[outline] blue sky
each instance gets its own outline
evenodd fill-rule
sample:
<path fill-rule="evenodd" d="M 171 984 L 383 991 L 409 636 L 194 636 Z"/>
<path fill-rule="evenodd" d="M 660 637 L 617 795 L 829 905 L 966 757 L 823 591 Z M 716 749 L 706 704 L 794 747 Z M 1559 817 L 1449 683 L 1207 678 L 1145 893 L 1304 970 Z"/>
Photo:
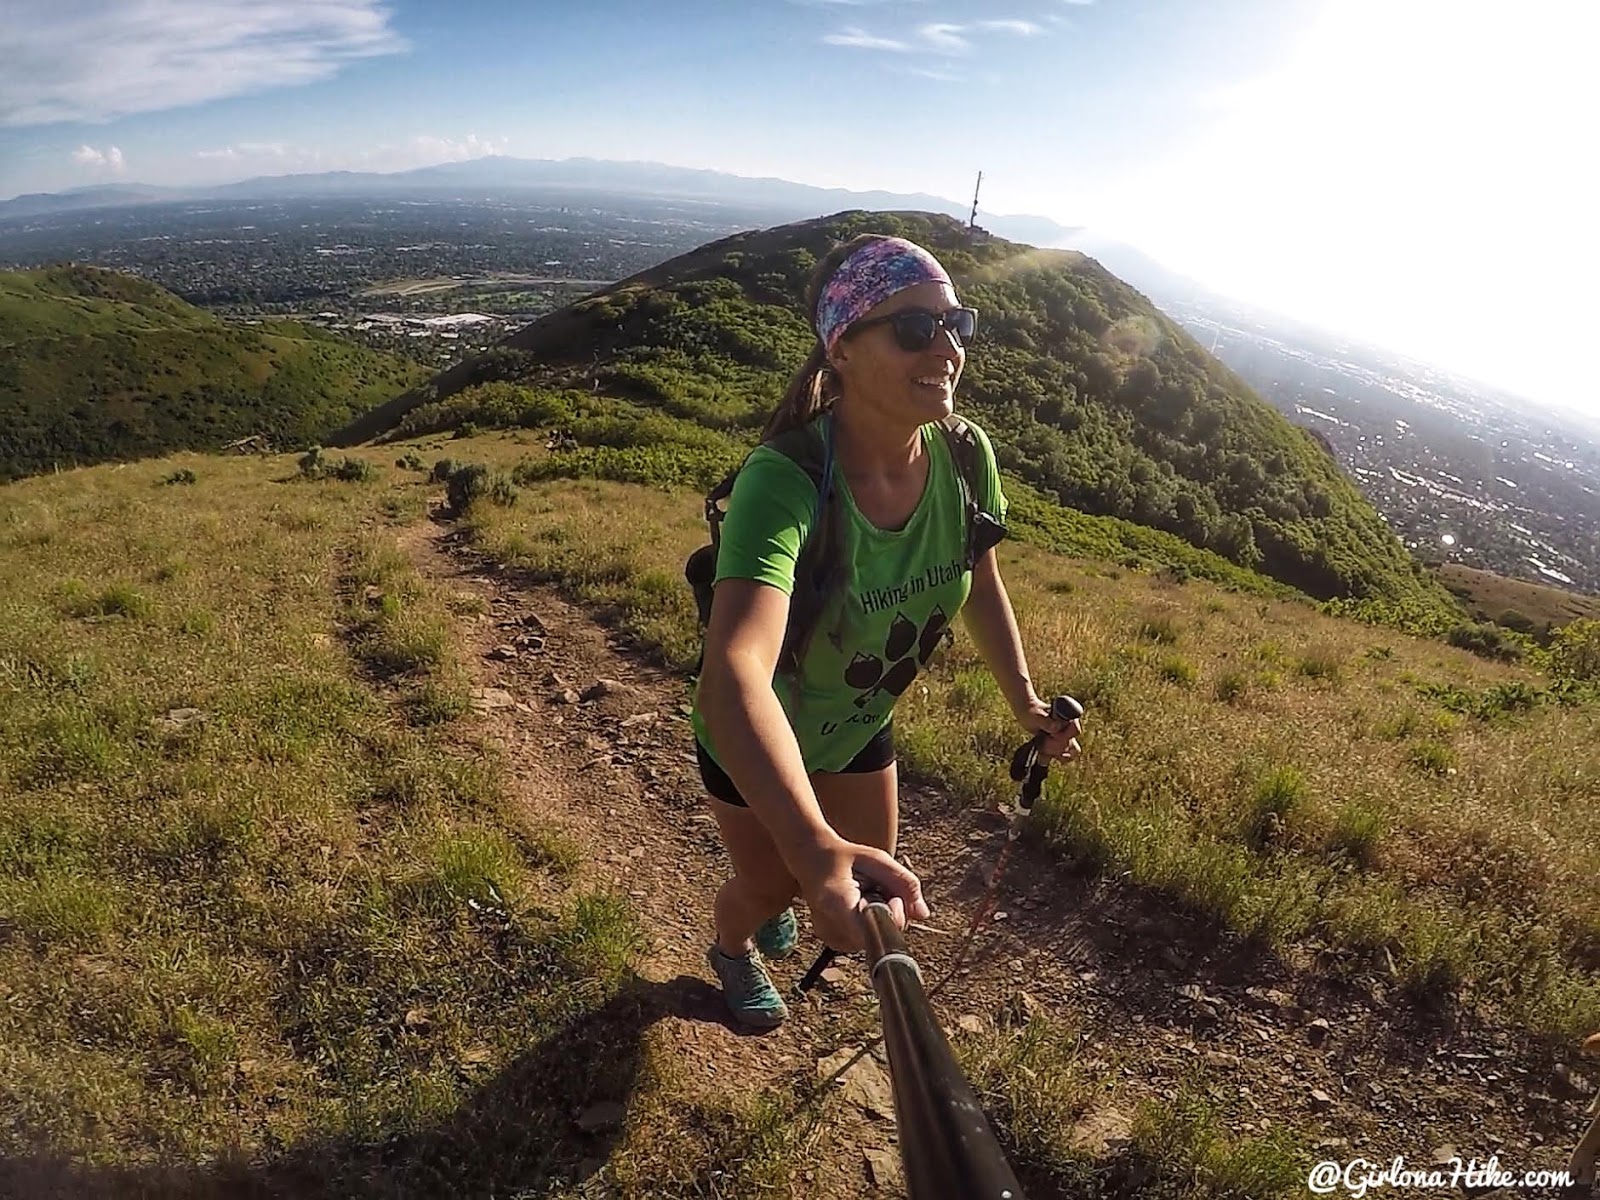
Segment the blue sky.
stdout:
<path fill-rule="evenodd" d="M 322 169 L 392 170 L 492 152 L 529 157 L 638 158 L 830 185 L 967 196 L 981 167 L 987 210 L 1038 213 L 1121 236 L 1216 288 L 1560 404 L 1600 412 L 1600 396 L 1581 367 L 1600 307 L 1589 163 L 1600 91 L 1582 48 L 1600 36 L 1600 5 L 1588 0 L 1242 0 L 991 0 L 981 5 L 940 0 L 453 0 L 8 0 L 0 42 L 0 196 L 118 180 L 180 184 Z"/>

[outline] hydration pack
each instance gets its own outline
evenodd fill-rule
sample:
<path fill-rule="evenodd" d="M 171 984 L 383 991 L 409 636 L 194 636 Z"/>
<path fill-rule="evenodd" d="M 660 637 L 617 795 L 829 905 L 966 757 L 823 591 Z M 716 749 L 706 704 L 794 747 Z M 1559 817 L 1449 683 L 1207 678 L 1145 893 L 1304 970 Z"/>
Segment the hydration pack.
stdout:
<path fill-rule="evenodd" d="M 831 412 L 822 418 L 776 435 L 762 443 L 787 457 L 804 471 L 818 492 L 811 526 L 797 558 L 794 585 L 784 640 L 778 661 L 779 673 L 794 675 L 825 603 L 847 571 L 839 551 L 837 502 L 835 488 Z M 970 571 L 984 554 L 1007 535 L 1006 527 L 978 504 L 978 488 L 981 448 L 971 425 L 954 413 L 937 423 L 956 467 L 965 520 L 964 569 Z M 741 466 L 724 477 L 705 497 L 705 513 L 711 540 L 687 559 L 683 573 L 695 596 L 701 631 L 709 624 L 722 521 Z"/>

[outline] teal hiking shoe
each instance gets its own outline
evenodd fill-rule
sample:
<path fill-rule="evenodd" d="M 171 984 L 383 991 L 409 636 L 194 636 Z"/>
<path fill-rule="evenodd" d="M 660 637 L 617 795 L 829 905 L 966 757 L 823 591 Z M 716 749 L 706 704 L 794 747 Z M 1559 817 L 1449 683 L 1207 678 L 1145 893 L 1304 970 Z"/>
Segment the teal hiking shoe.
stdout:
<path fill-rule="evenodd" d="M 795 950 L 798 939 L 798 925 L 792 906 L 764 923 L 754 936 L 755 944 L 765 958 L 774 961 L 788 957 Z"/>
<path fill-rule="evenodd" d="M 759 950 L 740 957 L 728 957 L 714 943 L 707 952 L 708 963 L 720 981 L 729 1009 L 737 1020 L 745 1024 L 762 1028 L 772 1028 L 782 1023 L 788 1015 L 787 1007 L 768 976 Z"/>

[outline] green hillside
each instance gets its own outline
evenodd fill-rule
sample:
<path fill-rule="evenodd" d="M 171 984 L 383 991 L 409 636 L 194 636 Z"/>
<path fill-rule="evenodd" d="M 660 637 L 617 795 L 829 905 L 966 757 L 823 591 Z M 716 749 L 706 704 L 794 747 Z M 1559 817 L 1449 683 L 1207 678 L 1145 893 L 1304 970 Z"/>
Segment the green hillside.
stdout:
<path fill-rule="evenodd" d="M 219 446 L 240 437 L 264 433 L 277 443 L 298 444 L 319 439 L 363 409 L 418 381 L 422 370 L 293 322 L 272 321 L 253 326 L 230 325 L 140 278 L 105 270 L 73 266 L 0 274 L 0 481 L 67 466 Z"/>
<path fill-rule="evenodd" d="M 957 403 L 992 431 L 1005 469 L 1046 499 L 1079 512 L 1121 518 L 1171 535 L 1315 596 L 1383 600 L 1442 615 L 1453 608 L 1312 435 L 1293 426 L 1135 291 L 1078 252 L 1040 250 L 999 239 L 971 240 L 960 222 L 931 214 L 851 212 L 725 238 L 642 273 L 529 325 L 492 351 L 443 373 L 427 388 L 369 413 L 341 436 L 354 442 L 391 430 L 413 433 L 489 418 L 478 385 L 503 380 L 566 396 L 522 404 L 521 423 L 544 424 L 558 411 L 577 416 L 572 474 L 595 473 L 596 458 L 653 441 L 663 415 L 699 426 L 692 479 L 722 467 L 751 442 L 813 339 L 798 299 L 814 263 L 836 242 L 870 230 L 907 236 L 936 250 L 954 276 L 963 299 L 981 310 L 980 337 L 970 352 Z"/>

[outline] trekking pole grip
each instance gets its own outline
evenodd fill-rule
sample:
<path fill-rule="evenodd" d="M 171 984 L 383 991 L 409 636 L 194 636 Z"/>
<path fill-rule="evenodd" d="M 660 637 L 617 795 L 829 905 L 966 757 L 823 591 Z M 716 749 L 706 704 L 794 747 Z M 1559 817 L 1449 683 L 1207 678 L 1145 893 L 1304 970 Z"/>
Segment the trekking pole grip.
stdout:
<path fill-rule="evenodd" d="M 1051 714 L 1055 719 L 1067 722 L 1079 720 L 1083 717 L 1085 711 L 1083 705 L 1070 695 L 1062 694 L 1055 697 L 1051 703 Z"/>
<path fill-rule="evenodd" d="M 1029 812 L 1041 793 L 1044 780 L 1050 763 L 1037 753 L 1047 734 L 1038 732 L 1014 753 L 1010 769 L 1011 778 L 1022 785 L 1018 799 L 1018 811 L 1024 813 Z M 1049 711 L 1052 718 L 1064 722 L 1080 720 L 1084 714 L 1084 706 L 1070 695 L 1060 694 L 1052 700 Z"/>

